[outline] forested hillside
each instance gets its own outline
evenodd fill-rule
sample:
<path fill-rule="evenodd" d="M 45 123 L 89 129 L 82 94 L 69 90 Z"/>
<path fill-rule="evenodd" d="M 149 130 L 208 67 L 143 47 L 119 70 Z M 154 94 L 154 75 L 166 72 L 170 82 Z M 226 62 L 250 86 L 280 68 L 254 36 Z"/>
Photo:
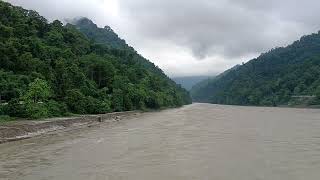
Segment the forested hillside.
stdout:
<path fill-rule="evenodd" d="M 261 105 L 266 106 L 289 105 L 297 105 L 301 103 L 308 105 L 320 104 L 320 33 L 302 37 L 301 39 L 286 47 L 273 49 L 250 61 L 249 62 L 234 69 L 229 70 L 218 77 L 213 79 L 208 82 L 203 82 L 199 85 L 193 88 L 192 93 L 194 101 L 236 105 Z"/>
<path fill-rule="evenodd" d="M 216 81 L 221 78 L 225 75 L 229 73 L 230 71 L 234 70 L 239 67 L 241 66 L 239 65 L 237 65 L 233 67 L 218 75 L 217 76 L 209 77 L 197 83 L 191 87 L 190 92 L 191 95 L 194 100 L 197 101 L 201 99 L 206 101 L 201 101 L 204 102 L 208 102 L 207 99 L 207 98 L 211 96 L 211 91 L 206 91 L 206 88 Z"/>
<path fill-rule="evenodd" d="M 0 116 L 7 116 L 31 118 L 62 116 L 69 113 L 86 114 L 91 114 L 150 108 L 155 109 L 165 107 L 175 107 L 190 103 L 189 93 L 169 79 L 161 70 L 139 55 L 122 40 L 108 27 L 103 30 L 114 33 L 114 37 L 104 36 L 104 33 L 97 34 L 97 38 L 82 34 L 77 27 L 70 25 L 65 26 L 58 20 L 50 23 L 36 12 L 13 6 L 0 0 L 0 52 L 1 56 L 0 69 Z"/>
<path fill-rule="evenodd" d="M 106 46 L 114 50 L 114 51 L 121 50 L 118 52 L 122 53 L 124 52 L 130 55 L 130 60 L 134 61 L 145 68 L 158 74 L 169 80 L 159 67 L 157 67 L 152 63 L 136 52 L 134 48 L 131 47 L 112 30 L 110 26 L 105 26 L 104 28 L 100 28 L 89 19 L 84 17 L 80 18 L 76 18 L 69 22 L 66 26 L 66 27 L 71 28 L 75 28 L 77 29 L 84 34 L 87 38 L 91 40 L 97 44 Z"/>

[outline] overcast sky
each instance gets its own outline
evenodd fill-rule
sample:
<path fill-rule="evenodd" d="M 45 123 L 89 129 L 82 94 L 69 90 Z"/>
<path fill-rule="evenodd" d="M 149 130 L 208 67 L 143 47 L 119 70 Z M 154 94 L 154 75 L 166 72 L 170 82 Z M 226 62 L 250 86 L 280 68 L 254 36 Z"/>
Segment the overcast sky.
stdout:
<path fill-rule="evenodd" d="M 115 31 L 141 54 L 160 67 L 171 77 L 198 75 L 211 75 L 219 73 L 237 64 L 247 61 L 272 48 L 287 45 L 304 35 L 320 31 L 320 0 L 195 0 L 6 0 L 12 3 L 28 9 L 34 9 L 51 21 L 55 19 L 62 20 L 68 18 L 83 16 L 90 18 L 100 26 L 110 25 Z"/>

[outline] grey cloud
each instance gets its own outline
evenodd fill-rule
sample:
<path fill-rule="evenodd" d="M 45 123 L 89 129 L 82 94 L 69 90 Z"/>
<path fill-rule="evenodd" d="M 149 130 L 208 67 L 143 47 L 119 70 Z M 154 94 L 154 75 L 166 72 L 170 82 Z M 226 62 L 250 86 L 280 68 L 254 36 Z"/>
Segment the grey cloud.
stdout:
<path fill-rule="evenodd" d="M 37 10 L 49 20 L 70 18 L 85 16 L 93 20 L 100 26 L 109 25 L 123 38 L 145 56 L 158 65 L 167 73 L 176 76 L 180 74 L 196 75 L 204 75 L 208 72 L 222 72 L 227 68 L 247 60 L 274 47 L 286 45 L 304 35 L 320 30 L 319 16 L 320 0 L 195 0 L 76 0 L 6 0 L 14 4 L 20 5 L 25 8 Z M 117 3 L 117 7 L 109 6 L 113 3 Z"/>
<path fill-rule="evenodd" d="M 320 15 L 318 11 L 319 6 L 319 2 L 315 0 L 311 2 L 286 0 L 280 1 L 272 0 L 268 1 L 256 0 L 217 0 L 213 1 L 205 0 L 193 0 L 189 1 L 181 0 L 163 0 L 159 1 L 141 0 L 120 0 L 120 9 L 133 21 L 139 32 L 151 38 L 162 40 L 169 40 L 179 45 L 188 47 L 196 57 L 200 59 L 217 54 L 221 55 L 228 58 L 263 52 L 274 46 L 280 46 L 288 43 L 304 33 L 315 31 L 320 27 L 317 20 Z M 308 11 L 312 12 L 312 16 L 308 16 Z"/>
<path fill-rule="evenodd" d="M 41 15 L 45 17 L 50 21 L 58 19 L 62 21 L 66 19 L 72 19 L 76 17 L 88 17 L 100 24 L 105 23 L 112 23 L 113 19 L 109 16 L 106 16 L 105 9 L 103 5 L 104 0 L 76 0 L 78 1 L 72 0 L 33 0 L 5 0 L 15 5 L 22 6 L 23 8 L 32 9 L 38 11 Z"/>

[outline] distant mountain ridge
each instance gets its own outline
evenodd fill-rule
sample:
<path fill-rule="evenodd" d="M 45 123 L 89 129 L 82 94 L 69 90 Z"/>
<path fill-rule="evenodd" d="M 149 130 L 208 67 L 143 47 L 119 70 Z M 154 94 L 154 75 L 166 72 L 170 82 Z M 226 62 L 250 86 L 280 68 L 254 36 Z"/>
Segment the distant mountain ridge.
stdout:
<path fill-rule="evenodd" d="M 202 92 L 200 92 L 212 83 L 223 77 L 223 76 L 228 74 L 230 72 L 240 67 L 240 65 L 237 65 L 221 73 L 216 76 L 212 76 L 199 82 L 192 86 L 190 90 L 189 90 L 191 95 L 193 99 L 193 100 L 197 101 L 197 99 L 204 99 L 209 96 L 210 96 L 209 92 L 206 93 Z"/>
<path fill-rule="evenodd" d="M 316 33 L 307 36 L 303 36 L 301 39 L 286 47 L 277 48 L 265 53 L 254 59 L 242 65 L 224 72 L 223 74 L 205 83 L 194 86 L 191 92 L 194 101 L 201 102 L 207 102 L 220 104 L 243 105 L 273 106 L 284 105 L 291 105 L 299 102 L 296 101 L 297 97 L 309 97 L 309 100 L 300 102 L 308 102 L 309 105 L 316 104 L 320 104 L 320 33 Z"/>
<path fill-rule="evenodd" d="M 187 90 L 191 90 L 193 86 L 202 81 L 209 78 L 209 76 L 188 76 L 184 77 L 178 77 L 172 78 L 176 83 L 181 85 L 181 86 Z"/>

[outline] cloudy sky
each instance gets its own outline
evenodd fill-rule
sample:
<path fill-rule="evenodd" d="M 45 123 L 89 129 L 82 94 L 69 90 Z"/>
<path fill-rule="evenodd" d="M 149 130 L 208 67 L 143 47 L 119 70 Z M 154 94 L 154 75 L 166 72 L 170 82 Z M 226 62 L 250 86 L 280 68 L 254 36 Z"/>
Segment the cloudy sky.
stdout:
<path fill-rule="evenodd" d="M 285 46 L 296 40 L 303 35 L 318 32 L 320 28 L 320 0 L 314 0 L 213 0 L 75 0 L 6 0 L 12 3 L 28 9 L 34 9 L 51 21 L 55 19 L 62 19 L 84 16 L 90 18 L 100 26 L 109 25 L 123 38 L 140 53 L 165 71 L 170 77 L 200 75 L 211 75 L 219 73 L 237 64 L 245 62 L 274 47 Z"/>

